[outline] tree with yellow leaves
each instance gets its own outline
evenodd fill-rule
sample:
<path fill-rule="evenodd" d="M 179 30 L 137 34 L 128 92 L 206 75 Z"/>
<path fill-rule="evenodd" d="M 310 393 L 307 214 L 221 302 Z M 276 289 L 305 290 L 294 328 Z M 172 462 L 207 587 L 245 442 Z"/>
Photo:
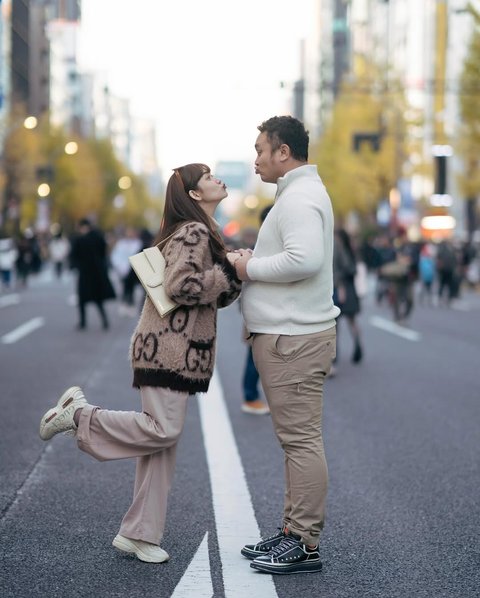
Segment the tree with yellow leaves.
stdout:
<path fill-rule="evenodd" d="M 476 228 L 477 210 L 477 198 L 480 193 L 480 113 L 478 103 L 480 91 L 480 14 L 470 2 L 467 8 L 474 21 L 474 26 L 460 80 L 459 96 L 461 125 L 457 145 L 457 150 L 463 160 L 463 172 L 459 173 L 458 178 L 459 186 L 466 200 L 467 228 L 470 241 Z"/>
<path fill-rule="evenodd" d="M 362 215 L 374 213 L 380 201 L 387 198 L 391 188 L 395 187 L 402 174 L 406 151 L 405 130 L 405 103 L 399 86 L 389 82 L 388 90 L 378 68 L 364 59 L 358 59 L 356 73 L 343 83 L 324 133 L 314 151 L 314 158 L 331 197 L 336 214 L 343 217 L 352 212 Z"/>
<path fill-rule="evenodd" d="M 113 148 L 109 140 L 85 139 L 69 135 L 60 127 L 52 127 L 46 114 L 34 130 L 27 130 L 21 126 L 11 127 L 5 142 L 3 188 L 5 221 L 3 227 L 5 234 L 16 234 L 28 227 L 36 227 L 40 202 L 48 207 L 48 216 L 51 223 L 58 223 L 67 234 L 73 231 L 78 220 L 85 216 L 94 217 L 102 228 L 109 229 L 120 225 L 145 226 L 148 215 L 154 214 L 155 207 L 142 179 L 135 175 L 116 158 Z M 132 183 L 123 189 L 118 188 L 122 176 Z M 42 200 L 38 193 L 40 184 L 46 190 Z M 16 115 L 16 122 L 22 123 L 21 115 Z M 121 196 L 123 202 L 120 207 L 118 200 Z M 155 212 L 160 212 L 160 205 Z"/>

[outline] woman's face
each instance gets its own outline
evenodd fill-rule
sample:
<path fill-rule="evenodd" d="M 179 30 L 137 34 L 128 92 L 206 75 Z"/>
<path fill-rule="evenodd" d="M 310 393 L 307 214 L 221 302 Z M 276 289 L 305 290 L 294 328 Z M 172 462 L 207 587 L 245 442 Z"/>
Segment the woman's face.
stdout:
<path fill-rule="evenodd" d="M 194 198 L 200 201 L 201 204 L 219 204 L 228 194 L 226 185 L 221 180 L 217 178 L 210 172 L 205 172 L 199 180 L 195 193 L 198 197 Z"/>

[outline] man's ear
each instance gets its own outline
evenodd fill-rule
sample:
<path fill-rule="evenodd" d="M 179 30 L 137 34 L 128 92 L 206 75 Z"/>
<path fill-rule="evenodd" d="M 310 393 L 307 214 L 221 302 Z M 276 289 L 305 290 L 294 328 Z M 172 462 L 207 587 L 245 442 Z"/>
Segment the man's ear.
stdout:
<path fill-rule="evenodd" d="M 191 198 L 197 201 L 199 201 L 201 198 L 197 191 L 194 190 L 190 190 L 188 193 Z"/>
<path fill-rule="evenodd" d="M 281 160 L 286 160 L 290 158 L 291 156 L 291 152 L 290 147 L 286 144 L 281 144 L 279 148 Z"/>

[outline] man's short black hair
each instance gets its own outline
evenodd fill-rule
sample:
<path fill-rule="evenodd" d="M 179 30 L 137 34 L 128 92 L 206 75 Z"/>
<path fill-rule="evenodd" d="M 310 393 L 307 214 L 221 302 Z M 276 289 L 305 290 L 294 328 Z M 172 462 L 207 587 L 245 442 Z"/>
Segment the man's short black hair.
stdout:
<path fill-rule="evenodd" d="M 263 122 L 257 128 L 261 133 L 265 132 L 274 152 L 283 144 L 288 145 L 293 158 L 302 161 L 308 161 L 309 132 L 305 128 L 303 123 L 297 119 L 291 116 L 275 116 Z"/>

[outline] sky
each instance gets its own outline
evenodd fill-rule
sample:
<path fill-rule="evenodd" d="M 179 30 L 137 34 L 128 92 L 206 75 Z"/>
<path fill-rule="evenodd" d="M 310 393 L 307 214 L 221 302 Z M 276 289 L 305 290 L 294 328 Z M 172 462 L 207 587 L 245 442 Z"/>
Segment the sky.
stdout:
<path fill-rule="evenodd" d="M 314 0 L 191 0 L 82 0 L 82 25 L 81 64 L 84 69 L 105 74 L 112 93 L 130 100 L 133 115 L 154 119 L 157 130 L 157 155 L 164 178 L 168 178 L 173 168 L 191 162 L 205 162 L 213 168 L 218 160 L 242 160 L 254 162 L 254 146 L 258 124 L 273 115 L 291 113 L 291 89 L 294 81 L 299 78 L 300 40 L 305 37 L 311 25 Z"/>

